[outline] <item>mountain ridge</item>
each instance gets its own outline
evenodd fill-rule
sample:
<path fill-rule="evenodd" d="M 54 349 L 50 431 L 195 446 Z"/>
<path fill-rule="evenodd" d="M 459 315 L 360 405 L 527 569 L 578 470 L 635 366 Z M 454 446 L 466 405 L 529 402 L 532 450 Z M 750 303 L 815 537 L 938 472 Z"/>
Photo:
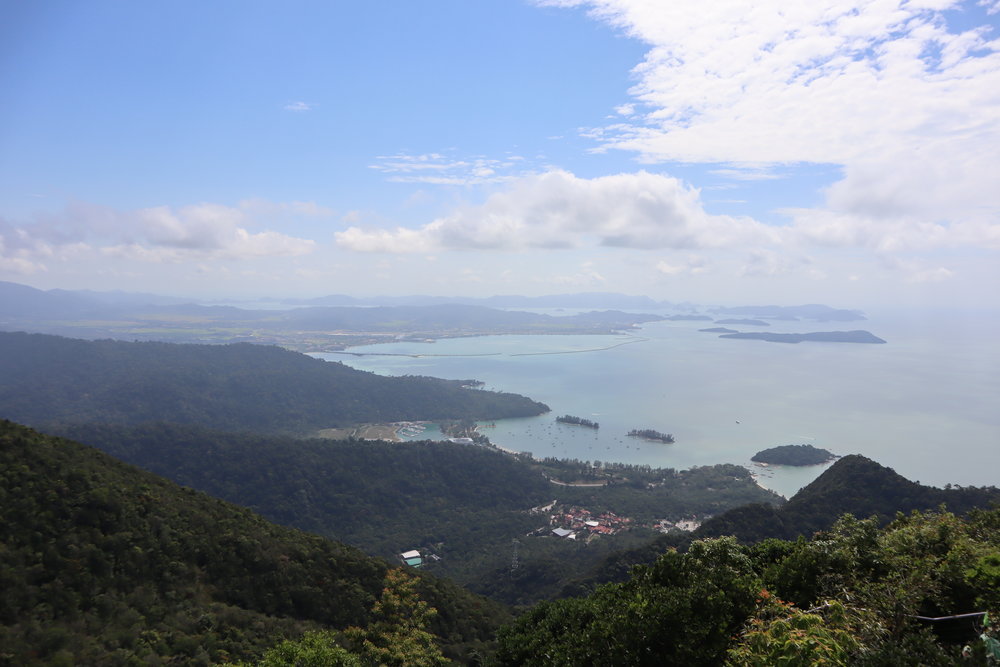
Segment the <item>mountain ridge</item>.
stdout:
<path fill-rule="evenodd" d="M 549 411 L 547 406 L 519 395 L 464 388 L 464 382 L 411 376 L 397 378 L 381 376 L 273 346 L 246 344 L 219 345 L 80 340 L 48 335 L 0 332 L 0 415 L 31 425 L 54 422 L 138 423 L 156 421 L 207 425 L 215 428 L 269 432 L 311 432 L 319 429 L 358 423 L 467 418 L 482 419 L 535 415 Z"/>

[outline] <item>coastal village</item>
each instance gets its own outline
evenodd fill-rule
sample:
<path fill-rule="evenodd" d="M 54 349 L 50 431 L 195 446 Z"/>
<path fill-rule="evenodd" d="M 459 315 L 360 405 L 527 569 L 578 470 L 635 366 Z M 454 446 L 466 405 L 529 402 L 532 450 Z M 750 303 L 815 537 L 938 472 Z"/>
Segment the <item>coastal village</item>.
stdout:
<path fill-rule="evenodd" d="M 577 541 L 589 542 L 602 536 L 613 535 L 639 526 L 631 517 L 621 516 L 611 511 L 595 512 L 583 507 L 573 505 L 562 507 L 557 499 L 546 504 L 531 508 L 528 513 L 547 517 L 547 524 L 527 533 L 525 537 L 552 537 Z M 476 424 L 466 425 L 453 424 L 441 430 L 454 437 L 445 438 L 451 442 L 461 444 L 487 444 L 495 447 L 486 437 L 477 433 Z M 663 533 L 674 531 L 695 531 L 708 516 L 700 518 L 693 517 L 677 520 L 660 519 L 641 526 Z M 431 562 L 441 560 L 441 556 L 428 549 L 411 549 L 397 554 L 399 561 L 406 566 L 422 568 Z M 418 438 L 427 429 L 427 422 L 404 422 L 387 425 L 394 430 L 396 438 Z M 551 483 L 567 486 L 605 486 L 608 480 L 590 483 L 577 482 L 573 483 L 562 482 L 546 476 Z"/>
<path fill-rule="evenodd" d="M 637 527 L 632 518 L 620 516 L 613 512 L 594 513 L 582 507 L 574 506 L 560 507 L 558 500 L 553 500 L 549 503 L 528 509 L 529 514 L 547 516 L 548 524 L 528 533 L 525 537 L 553 537 L 578 541 L 589 542 L 603 535 L 612 535 Z M 659 532 L 666 533 L 678 530 L 688 532 L 694 531 L 701 525 L 701 521 L 693 517 L 676 521 L 664 519 L 653 522 L 649 527 Z M 420 568 L 433 561 L 441 561 L 440 556 L 428 550 L 412 549 L 398 554 L 399 561 L 405 565 Z"/>
<path fill-rule="evenodd" d="M 560 508 L 558 501 L 554 500 L 549 504 L 532 508 L 529 513 L 548 515 L 549 524 L 529 533 L 530 537 L 549 534 L 561 538 L 588 541 L 602 535 L 611 535 L 630 529 L 635 526 L 632 518 L 619 516 L 613 512 L 594 513 L 587 509 L 575 506 Z M 693 531 L 701 525 L 700 521 L 692 518 L 674 522 L 664 519 L 655 522 L 649 527 L 664 533 L 674 530 Z"/>

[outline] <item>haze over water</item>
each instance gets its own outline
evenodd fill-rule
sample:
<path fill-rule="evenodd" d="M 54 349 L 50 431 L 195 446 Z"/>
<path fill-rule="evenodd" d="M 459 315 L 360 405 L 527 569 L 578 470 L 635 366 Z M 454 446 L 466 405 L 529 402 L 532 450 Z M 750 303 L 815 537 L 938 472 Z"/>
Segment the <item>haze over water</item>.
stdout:
<path fill-rule="evenodd" d="M 840 455 L 861 453 L 922 484 L 995 485 L 1000 467 L 1000 329 L 997 318 L 965 312 L 900 311 L 879 314 L 864 322 L 830 323 L 772 321 L 771 327 L 730 326 L 743 331 L 797 332 L 866 329 L 889 342 L 885 345 L 818 343 L 782 344 L 748 340 L 728 340 L 697 330 L 715 325 L 710 322 L 654 322 L 623 336 L 491 336 L 439 340 L 433 343 L 404 342 L 353 348 L 349 351 L 373 356 L 325 354 L 316 356 L 387 375 L 414 374 L 485 381 L 485 388 L 520 393 L 548 404 L 553 412 L 538 417 L 497 421 L 495 427 L 482 430 L 499 446 L 544 456 L 647 464 L 678 469 L 720 463 L 747 465 L 755 452 L 776 445 L 809 443 Z M 760 483 L 788 496 L 819 475 L 824 466 L 772 469 L 763 472 Z M 674 434 L 676 444 L 659 444 L 625 436 L 632 428 L 649 428 Z M 600 422 L 600 430 L 558 424 L 553 420 L 564 413 Z"/>

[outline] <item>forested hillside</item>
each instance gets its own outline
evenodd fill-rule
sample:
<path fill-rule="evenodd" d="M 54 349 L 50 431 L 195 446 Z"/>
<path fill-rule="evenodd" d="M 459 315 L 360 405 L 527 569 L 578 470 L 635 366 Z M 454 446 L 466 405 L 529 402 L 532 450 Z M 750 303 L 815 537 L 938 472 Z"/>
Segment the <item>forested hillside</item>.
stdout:
<path fill-rule="evenodd" d="M 747 547 L 730 537 L 695 541 L 687 552 L 666 551 L 652 565 L 637 568 L 626 582 L 602 586 L 590 596 L 542 603 L 501 631 L 498 665 L 721 665 L 770 667 L 774 665 L 987 665 L 1000 658 L 996 613 L 1000 608 L 1000 510 L 973 512 L 966 521 L 944 512 L 902 516 L 881 530 L 877 519 L 860 521 L 849 516 L 811 539 L 792 542 L 769 540 Z"/>
<path fill-rule="evenodd" d="M 207 345 L 78 340 L 48 335 L 0 332 L 0 416 L 31 425 L 59 423 L 96 423 L 129 424 L 159 421 L 241 431 L 300 433 L 356 423 L 427 419 L 492 419 L 540 414 L 548 407 L 519 395 L 462 388 L 462 382 L 412 376 L 394 378 L 379 376 L 276 347 L 247 344 Z"/>
<path fill-rule="evenodd" d="M 715 514 L 751 502 L 780 502 L 781 498 L 757 487 L 745 469 L 735 466 L 713 466 L 680 471 L 621 466 L 600 469 L 578 462 L 513 457 L 491 448 L 436 442 L 401 443 L 322 440 L 226 433 L 193 427 L 160 424 L 128 427 L 84 425 L 62 430 L 60 434 L 95 446 L 121 459 L 183 484 L 253 509 L 269 519 L 352 544 L 387 559 L 412 548 L 427 548 L 443 558 L 428 567 L 474 589 L 510 603 L 528 603 L 558 593 L 569 580 L 588 571 L 613 551 L 648 541 L 656 534 L 648 527 L 656 520 Z M 631 519 L 635 529 L 584 543 L 548 537 L 549 514 L 528 512 L 532 507 L 554 501 L 596 512 L 612 511 Z M 610 482 L 604 487 L 554 485 L 545 476 L 572 481 L 586 474 Z M 519 569 L 511 573 L 512 539 L 519 538 Z M 545 529 L 540 536 L 525 537 L 540 528 Z"/>
<path fill-rule="evenodd" d="M 311 628 L 366 627 L 386 577 L 387 564 L 344 545 L 270 523 L 250 511 L 179 486 L 115 460 L 96 450 L 3 421 L 0 431 L 0 664 L 154 664 L 167 661 L 193 665 L 259 656 L 266 647 Z M 505 612 L 495 604 L 473 596 L 451 583 L 425 575 L 416 584 L 420 596 L 439 611 L 430 627 L 453 656 L 464 656 L 469 648 L 484 649 Z"/>
<path fill-rule="evenodd" d="M 769 505 L 756 504 L 731 510 L 706 522 L 698 531 L 698 537 L 734 535 L 744 542 L 755 542 L 771 537 L 789 539 L 827 529 L 838 516 L 848 513 L 862 519 L 874 515 L 884 524 L 900 512 L 934 509 L 941 506 L 961 515 L 975 508 L 987 508 L 1000 501 L 1000 490 L 995 487 L 951 487 L 944 489 L 926 486 L 906 479 L 892 470 L 860 455 L 851 455 L 839 459 L 811 483 L 802 489 L 780 508 Z"/>
<path fill-rule="evenodd" d="M 747 545 L 773 538 L 793 540 L 800 537 L 808 538 L 820 531 L 827 530 L 843 515 L 848 514 L 860 519 L 874 518 L 881 526 L 889 523 L 899 512 L 926 511 L 942 508 L 962 516 L 976 509 L 989 509 L 1000 505 L 1000 490 L 994 487 L 951 487 L 943 489 L 927 486 L 908 480 L 890 469 L 862 456 L 852 455 L 841 458 L 810 484 L 803 488 L 784 504 L 752 503 L 725 511 L 708 520 L 691 534 L 662 536 L 638 547 L 613 554 L 586 577 L 575 582 L 567 590 L 577 592 L 593 590 L 597 584 L 624 581 L 633 565 L 649 565 L 663 552 L 672 548 L 685 549 L 693 540 L 733 535 Z"/>

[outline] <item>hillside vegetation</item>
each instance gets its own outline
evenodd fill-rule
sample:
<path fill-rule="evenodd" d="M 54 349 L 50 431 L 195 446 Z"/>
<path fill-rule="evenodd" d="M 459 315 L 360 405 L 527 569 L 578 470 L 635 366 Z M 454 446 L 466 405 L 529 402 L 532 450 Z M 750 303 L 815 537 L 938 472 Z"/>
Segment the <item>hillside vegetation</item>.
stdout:
<path fill-rule="evenodd" d="M 995 487 L 948 487 L 944 489 L 922 485 L 906 479 L 891 469 L 859 455 L 849 455 L 836 461 L 814 481 L 802 489 L 784 504 L 752 503 L 718 513 L 690 534 L 661 536 L 643 545 L 613 554 L 587 576 L 572 583 L 566 590 L 579 593 L 591 590 L 598 584 L 625 580 L 633 566 L 651 564 L 664 551 L 672 548 L 685 549 L 693 540 L 733 535 L 745 544 L 754 544 L 773 538 L 792 540 L 810 537 L 818 532 L 827 530 L 842 516 L 849 515 L 859 519 L 873 518 L 880 525 L 887 525 L 899 512 L 930 511 L 944 508 L 958 515 L 965 515 L 977 509 L 989 509 L 1000 505 L 1000 490 Z"/>
<path fill-rule="evenodd" d="M 755 542 L 771 537 L 793 539 L 800 535 L 808 536 L 817 531 L 827 529 L 838 516 L 847 513 L 860 518 L 874 516 L 885 524 L 899 512 L 930 510 L 942 506 L 955 513 L 964 514 L 975 508 L 987 508 L 1000 501 L 1000 491 L 995 487 L 950 487 L 943 489 L 923 485 L 906 479 L 891 469 L 860 455 L 850 455 L 837 460 L 815 480 L 797 493 L 781 508 L 762 504 L 753 504 L 728 511 L 706 522 L 697 532 L 700 537 L 734 535 L 744 542 Z"/>
<path fill-rule="evenodd" d="M 186 426 L 156 425 L 125 427 L 86 425 L 63 430 L 59 433 L 104 450 L 114 456 L 188 486 L 253 509 L 268 519 L 352 544 L 372 554 L 390 558 L 412 548 L 429 549 L 443 558 L 428 567 L 476 590 L 510 603 L 528 603 L 559 592 L 569 580 L 588 571 L 614 550 L 650 540 L 654 534 L 649 528 L 605 536 L 586 544 L 544 536 L 526 537 L 528 533 L 548 526 L 549 514 L 528 512 L 531 508 L 554 501 L 596 512 L 613 511 L 647 527 L 657 520 L 713 515 L 750 502 L 781 502 L 781 498 L 756 486 L 746 469 L 736 466 L 711 466 L 681 471 L 610 465 L 599 470 L 584 462 L 516 458 L 492 448 L 437 442 L 340 441 L 226 433 Z M 609 482 L 604 486 L 569 486 L 552 483 L 545 478 Z M 512 539 L 519 539 L 520 568 L 511 574 Z"/>
<path fill-rule="evenodd" d="M 249 344 L 209 345 L 78 340 L 48 335 L 0 332 L 0 415 L 26 424 L 79 423 L 132 424 L 157 421 L 207 426 L 225 430 L 297 433 L 367 422 L 450 419 L 494 419 L 542 414 L 548 407 L 519 395 L 462 388 L 462 382 L 412 376 L 394 378 L 379 376 L 276 347 Z"/>
<path fill-rule="evenodd" d="M 789 444 L 766 449 L 758 452 L 752 457 L 751 461 L 769 464 L 797 466 L 804 466 L 822 464 L 837 458 L 835 454 L 825 449 L 808 444 Z"/>
<path fill-rule="evenodd" d="M 320 537 L 271 524 L 250 511 L 179 486 L 115 460 L 97 450 L 2 421 L 0 431 L 0 665 L 164 663 L 205 664 L 260 655 L 266 647 L 311 628 L 367 627 L 387 574 L 387 563 Z M 423 575 L 415 587 L 420 596 L 439 611 L 430 628 L 452 655 L 463 656 L 469 648 L 485 648 L 497 623 L 506 617 L 502 609 L 445 581 Z"/>
<path fill-rule="evenodd" d="M 725 665 L 742 666 L 803 665 L 986 665 L 989 655 L 1000 659 L 995 613 L 1000 609 L 1000 510 L 973 512 L 966 521 L 948 513 L 902 515 L 883 529 L 875 518 L 861 521 L 849 516 L 811 539 L 792 542 L 769 540 L 748 548 L 730 537 L 695 541 L 687 552 L 666 551 L 652 565 L 637 568 L 626 582 L 604 585 L 589 596 L 542 603 L 500 632 L 497 665 Z"/>

